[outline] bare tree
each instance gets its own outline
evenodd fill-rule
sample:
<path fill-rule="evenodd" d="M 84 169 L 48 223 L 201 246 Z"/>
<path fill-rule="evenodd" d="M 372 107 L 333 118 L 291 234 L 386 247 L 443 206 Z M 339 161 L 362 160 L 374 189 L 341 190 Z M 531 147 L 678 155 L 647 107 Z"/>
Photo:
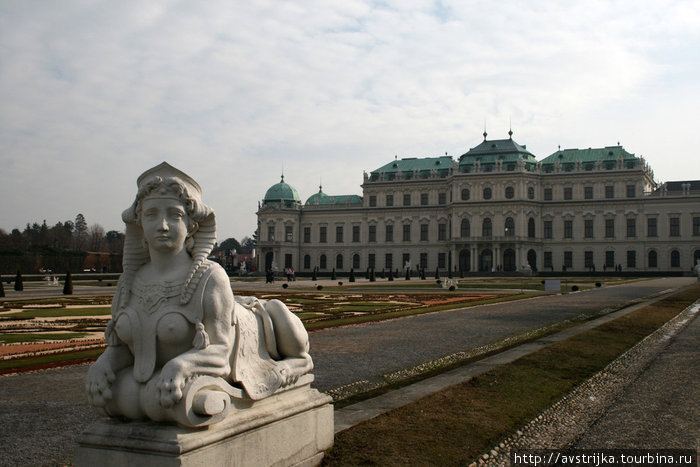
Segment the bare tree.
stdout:
<path fill-rule="evenodd" d="M 91 251 L 99 252 L 103 251 L 107 251 L 107 248 L 105 236 L 105 231 L 103 227 L 99 224 L 92 224 L 88 230 L 88 237 L 89 241 L 88 243 L 90 252 Z"/>

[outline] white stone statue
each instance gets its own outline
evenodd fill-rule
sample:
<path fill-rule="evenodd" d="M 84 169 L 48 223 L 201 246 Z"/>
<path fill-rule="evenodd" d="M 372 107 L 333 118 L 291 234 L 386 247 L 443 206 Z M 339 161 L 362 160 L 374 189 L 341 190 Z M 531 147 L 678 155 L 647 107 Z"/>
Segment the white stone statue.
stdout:
<path fill-rule="evenodd" d="M 105 333 L 108 348 L 89 369 L 86 387 L 90 403 L 102 414 L 137 420 L 174 421 L 186 426 L 205 426 L 223 420 L 232 403 L 261 400 L 294 383 L 313 368 L 307 333 L 300 320 L 281 302 L 276 300 L 264 301 L 254 297 L 234 298 L 228 277 L 219 265 L 206 259 L 215 243 L 215 213 L 201 201 L 201 188 L 191 177 L 164 162 L 141 175 L 137 181 L 138 190 L 135 201 L 122 215 L 126 228 L 123 264 L 124 268 L 112 304 L 112 316 Z"/>
<path fill-rule="evenodd" d="M 697 261 L 696 259 L 696 264 L 694 268 L 696 274 L 699 282 L 700 280 L 700 259 L 698 259 Z"/>

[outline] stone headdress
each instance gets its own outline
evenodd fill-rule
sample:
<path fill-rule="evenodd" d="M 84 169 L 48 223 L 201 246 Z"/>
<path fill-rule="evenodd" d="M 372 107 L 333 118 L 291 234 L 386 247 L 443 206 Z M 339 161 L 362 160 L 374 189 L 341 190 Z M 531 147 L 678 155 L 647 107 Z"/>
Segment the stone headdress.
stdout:
<path fill-rule="evenodd" d="M 192 257 L 192 265 L 184 284 L 180 299 L 182 304 L 188 303 L 197 286 L 201 276 L 198 272 L 215 244 L 216 234 L 215 216 L 213 210 L 201 202 L 201 188 L 197 182 L 188 175 L 167 163 L 163 162 L 141 174 L 137 180 L 138 193 L 132 205 L 122 213 L 122 218 L 126 225 L 126 232 L 123 256 L 123 272 L 117 292 L 120 300 L 115 300 L 115 305 L 121 307 L 126 306 L 134 276 L 140 267 L 149 261 L 149 254 L 139 219 L 141 204 L 146 196 L 157 189 L 167 188 L 174 191 L 182 202 L 189 217 L 194 221 L 194 225 L 190 226 L 187 242 L 187 250 Z"/>

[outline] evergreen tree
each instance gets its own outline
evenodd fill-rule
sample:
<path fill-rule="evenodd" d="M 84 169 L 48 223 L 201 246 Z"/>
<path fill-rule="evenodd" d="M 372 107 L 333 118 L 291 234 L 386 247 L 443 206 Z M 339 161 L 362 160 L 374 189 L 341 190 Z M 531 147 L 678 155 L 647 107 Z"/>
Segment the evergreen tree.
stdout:
<path fill-rule="evenodd" d="M 369 274 L 369 280 L 370 282 L 374 282 L 376 281 L 374 268 L 371 268 Z"/>
<path fill-rule="evenodd" d="M 4 287 L 3 286 L 2 282 L 2 278 L 0 275 L 0 298 L 5 297 Z"/>
<path fill-rule="evenodd" d="M 335 280 L 337 279 L 336 274 L 335 268 L 333 268 L 332 271 L 331 276 L 331 280 Z"/>
<path fill-rule="evenodd" d="M 22 291 L 23 289 L 23 283 L 22 276 L 20 270 L 18 270 L 16 276 L 15 280 L 14 289 L 16 291 Z"/>
<path fill-rule="evenodd" d="M 355 269 L 351 268 L 349 278 L 349 282 L 355 282 L 355 279 L 354 270 Z"/>
<path fill-rule="evenodd" d="M 394 277 L 393 276 L 393 272 L 390 268 L 388 274 L 387 278 L 388 276 L 388 281 L 393 281 Z"/>
<path fill-rule="evenodd" d="M 410 268 L 406 268 L 406 273 L 405 280 L 410 280 Z"/>
<path fill-rule="evenodd" d="M 435 275 L 435 279 L 438 280 L 440 279 L 439 268 L 440 267 L 436 268 Z"/>
<path fill-rule="evenodd" d="M 317 267 L 314 267 L 312 274 L 312 279 L 313 281 L 317 281 Z"/>
<path fill-rule="evenodd" d="M 66 275 L 65 280 L 63 291 L 63 294 L 68 295 L 72 294 L 73 292 L 73 288 L 72 279 L 70 271 L 68 271 Z"/>

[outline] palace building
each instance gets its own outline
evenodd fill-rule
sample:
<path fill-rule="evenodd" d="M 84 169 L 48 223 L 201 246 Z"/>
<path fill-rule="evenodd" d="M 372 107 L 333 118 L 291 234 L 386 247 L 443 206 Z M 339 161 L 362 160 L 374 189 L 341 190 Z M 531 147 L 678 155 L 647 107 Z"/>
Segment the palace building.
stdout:
<path fill-rule="evenodd" d="M 297 190 L 283 180 L 269 188 L 258 208 L 258 268 L 294 268 L 297 273 L 309 273 L 317 266 L 321 272 L 341 272 L 390 269 L 405 272 L 405 268 L 474 273 L 534 271 L 600 272 L 618 270 L 637 272 L 689 272 L 700 258 L 700 180 L 657 183 L 646 160 L 628 152 L 620 145 L 601 148 L 559 150 L 541 160 L 513 140 L 511 130 L 508 139 L 488 140 L 485 132 L 484 141 L 455 160 L 448 156 L 396 159 L 363 176 L 362 195 L 329 195 L 320 190 L 302 203 Z"/>

